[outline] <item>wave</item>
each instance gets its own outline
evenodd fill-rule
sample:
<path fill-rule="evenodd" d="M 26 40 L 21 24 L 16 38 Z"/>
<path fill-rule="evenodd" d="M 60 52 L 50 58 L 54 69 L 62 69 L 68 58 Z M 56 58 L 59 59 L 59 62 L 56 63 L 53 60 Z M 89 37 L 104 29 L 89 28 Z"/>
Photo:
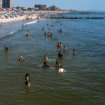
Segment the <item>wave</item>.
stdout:
<path fill-rule="evenodd" d="M 9 33 L 9 35 L 15 33 L 17 31 L 13 31 Z"/>
<path fill-rule="evenodd" d="M 33 24 L 37 22 L 37 20 L 24 24 L 25 25 Z"/>

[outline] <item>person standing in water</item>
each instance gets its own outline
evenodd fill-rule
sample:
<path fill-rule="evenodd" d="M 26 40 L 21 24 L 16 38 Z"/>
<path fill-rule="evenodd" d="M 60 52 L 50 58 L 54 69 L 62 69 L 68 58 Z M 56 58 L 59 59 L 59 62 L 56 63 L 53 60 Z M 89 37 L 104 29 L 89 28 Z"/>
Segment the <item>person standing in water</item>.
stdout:
<path fill-rule="evenodd" d="M 66 46 L 65 45 L 63 51 L 66 52 L 67 50 Z"/>
<path fill-rule="evenodd" d="M 77 54 L 75 50 L 76 49 L 73 49 L 73 53 L 74 55 Z"/>
<path fill-rule="evenodd" d="M 57 47 L 60 47 L 60 44 L 58 42 Z"/>
<path fill-rule="evenodd" d="M 46 37 L 46 32 L 44 34 Z"/>
<path fill-rule="evenodd" d="M 50 26 L 49 29 L 50 31 Z"/>
<path fill-rule="evenodd" d="M 28 30 L 26 33 L 26 36 L 28 36 Z"/>
<path fill-rule="evenodd" d="M 60 43 L 60 47 L 62 48 L 62 43 Z"/>
<path fill-rule="evenodd" d="M 30 75 L 28 74 L 26 74 L 25 79 L 25 84 L 29 86 L 30 86 L 30 80 L 28 76 Z"/>
<path fill-rule="evenodd" d="M 47 55 L 45 55 L 44 60 L 47 61 L 48 59 Z"/>
<path fill-rule="evenodd" d="M 5 45 L 5 51 L 8 51 L 8 48 L 6 42 Z"/>
<path fill-rule="evenodd" d="M 56 60 L 56 67 L 59 67 L 60 65 L 61 64 L 57 61 L 59 60 Z"/>

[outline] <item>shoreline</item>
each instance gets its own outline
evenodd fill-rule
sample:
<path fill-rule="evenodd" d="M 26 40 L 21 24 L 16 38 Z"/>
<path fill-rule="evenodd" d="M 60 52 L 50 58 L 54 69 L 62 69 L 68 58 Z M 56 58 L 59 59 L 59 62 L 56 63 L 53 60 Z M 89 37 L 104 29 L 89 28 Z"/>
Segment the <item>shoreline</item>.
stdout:
<path fill-rule="evenodd" d="M 25 15 L 23 16 L 12 18 L 4 19 L 0 19 L 0 25 L 2 21 L 2 24 L 7 23 L 18 21 L 26 20 L 26 16 Z M 37 15 L 33 15 L 35 16 L 30 16 L 29 19 L 32 19 L 30 18 L 35 19 L 37 18 Z"/>

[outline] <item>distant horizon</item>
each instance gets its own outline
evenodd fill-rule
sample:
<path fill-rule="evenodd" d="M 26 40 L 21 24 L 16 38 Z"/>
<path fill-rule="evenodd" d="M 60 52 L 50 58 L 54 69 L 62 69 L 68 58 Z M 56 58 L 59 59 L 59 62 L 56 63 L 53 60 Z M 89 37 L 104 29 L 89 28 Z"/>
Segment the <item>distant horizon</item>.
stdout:
<path fill-rule="evenodd" d="M 97 0 L 87 0 L 89 1 L 83 0 L 78 0 L 80 1 L 76 0 L 61 0 L 63 1 L 59 0 L 56 0 L 56 2 L 54 1 L 50 1 L 49 3 L 49 0 L 43 0 L 45 1 L 41 0 L 37 0 L 39 1 L 33 0 L 31 0 L 31 2 L 28 0 L 20 0 L 16 1 L 18 0 L 13 0 L 13 7 L 19 6 L 20 7 L 34 8 L 34 5 L 37 4 L 44 4 L 48 7 L 53 6 L 51 5 L 56 5 L 54 6 L 58 7 L 63 10 L 71 10 L 69 9 L 80 11 L 91 11 L 89 10 L 94 11 L 105 11 L 105 5 L 104 7 L 105 1 L 105 0 L 99 0 L 101 1 Z"/>

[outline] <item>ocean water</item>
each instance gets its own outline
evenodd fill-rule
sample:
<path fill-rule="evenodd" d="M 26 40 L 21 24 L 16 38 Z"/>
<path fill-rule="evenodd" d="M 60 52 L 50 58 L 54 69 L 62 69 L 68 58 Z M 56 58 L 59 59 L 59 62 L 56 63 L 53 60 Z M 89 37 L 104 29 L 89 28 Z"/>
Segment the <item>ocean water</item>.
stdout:
<path fill-rule="evenodd" d="M 26 23 L 24 28 L 22 28 L 22 21 L 4 24 L 0 30 L 0 75 L 1 84 L 0 89 L 0 105 L 36 105 L 93 105 L 105 105 L 105 23 L 105 19 L 89 20 L 85 19 L 69 20 L 64 19 L 61 26 L 55 19 L 44 19 L 37 22 L 36 20 L 30 21 Z M 55 62 L 58 57 L 57 55 L 59 50 L 62 50 L 64 57 L 63 59 L 59 59 L 60 63 L 67 72 L 68 73 L 64 73 L 58 74 L 58 68 L 55 67 Z M 55 69 L 45 68 L 38 66 L 42 64 L 46 53 L 50 61 L 46 62 L 51 66 Z M 25 76 L 26 72 L 30 74 L 31 86 L 29 87 L 24 85 L 25 80 Z M 56 46 L 58 42 L 63 44 L 63 46 L 67 46 L 68 51 L 63 53 L 63 48 L 57 48 Z M 48 32 L 53 33 L 53 38 L 47 37 L 49 36 L 44 37 L 44 32 Z M 4 43 L 7 43 L 9 50 L 8 52 L 4 52 Z M 25 60 L 19 63 L 18 58 L 21 54 Z M 27 30 L 29 31 L 29 35 L 32 35 L 32 38 L 24 36 Z M 75 49 L 77 53 L 74 57 L 72 49 Z M 56 31 L 61 28 L 63 33 L 61 34 Z M 52 40 L 57 36 L 58 40 Z M 8 26 L 12 26 L 10 28 L 6 29 Z M 44 31 L 41 30 L 44 25 Z M 48 27 L 51 27 L 50 32 Z M 54 27 L 51 26 L 54 23 Z M 47 22 L 49 24 L 47 27 Z M 68 35 L 64 34 L 68 33 Z"/>

